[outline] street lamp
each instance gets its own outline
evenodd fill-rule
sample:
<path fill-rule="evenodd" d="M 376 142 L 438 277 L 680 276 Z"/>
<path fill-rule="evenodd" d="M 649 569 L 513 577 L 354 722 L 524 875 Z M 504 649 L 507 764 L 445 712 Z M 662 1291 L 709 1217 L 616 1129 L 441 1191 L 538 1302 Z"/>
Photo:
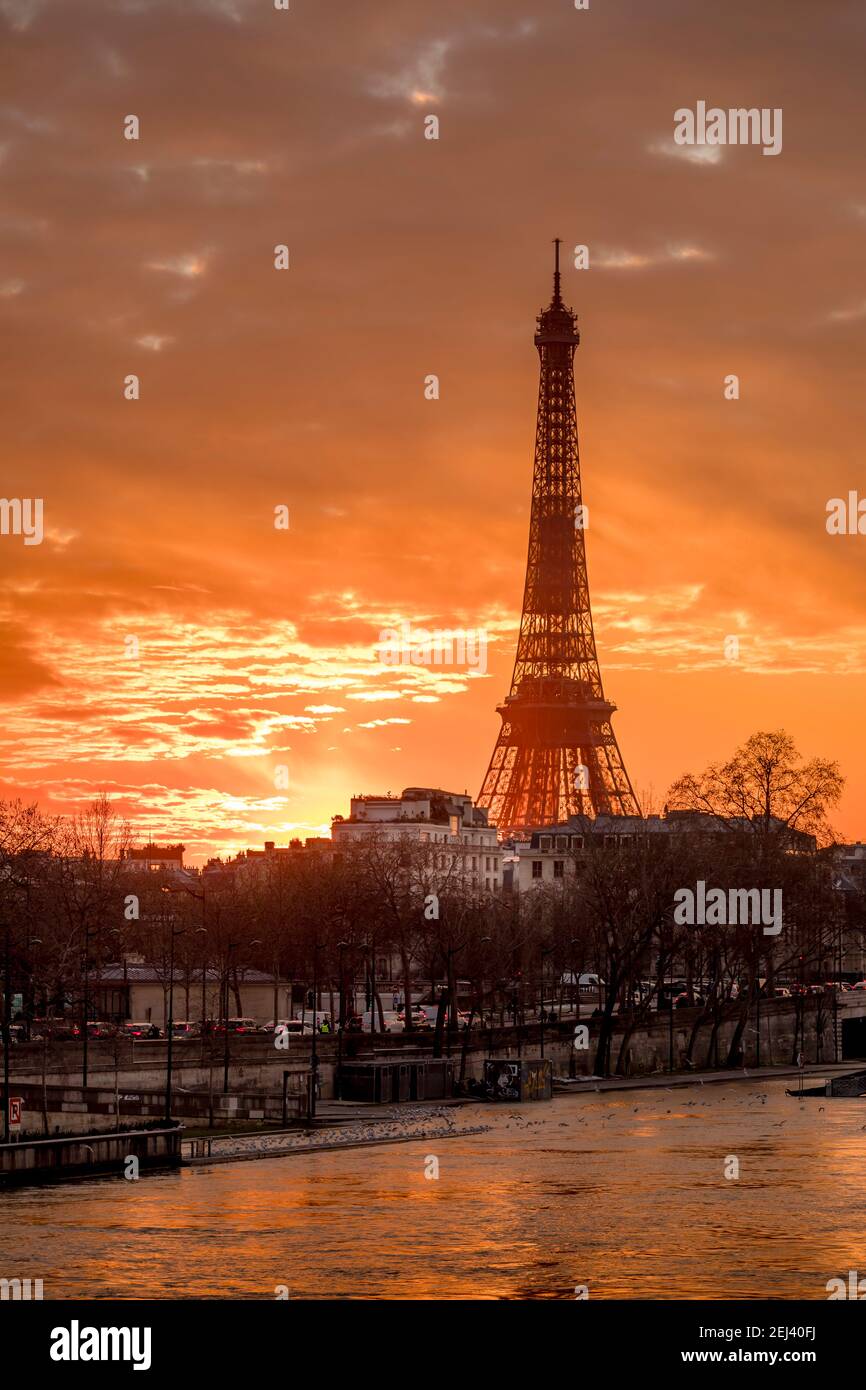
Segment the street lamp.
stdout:
<path fill-rule="evenodd" d="M 201 903 L 202 924 L 197 930 L 197 934 L 207 935 L 206 922 L 206 901 L 203 883 L 202 891 L 198 892 L 185 884 L 173 885 L 161 885 L 161 892 L 169 893 L 185 892 Z M 202 1012 L 201 1019 L 203 1030 L 205 1025 L 206 1013 L 206 943 L 202 974 Z"/>
<path fill-rule="evenodd" d="M 167 1063 L 164 1119 L 166 1124 L 171 1124 L 171 1099 L 172 1077 L 173 1043 L 173 995 L 174 973 L 174 945 L 176 938 L 185 934 L 183 929 L 176 930 L 170 921 L 169 997 L 168 1002 Z"/>
<path fill-rule="evenodd" d="M 376 1004 L 376 972 L 375 949 L 375 937 L 371 935 L 370 942 L 368 948 L 370 959 L 370 1006 L 371 1020 L 370 1024 L 371 1040 L 376 1030 L 375 1026 Z"/>
<path fill-rule="evenodd" d="M 224 998 L 224 1012 L 223 1016 L 224 1034 L 224 1076 L 223 1093 L 228 1094 L 229 1064 L 229 1041 L 228 1018 L 229 992 L 229 981 L 231 962 L 231 952 L 244 943 L 240 942 L 229 942 L 227 947 Z M 250 947 L 261 944 L 261 940 L 257 938 L 245 943 Z"/>
<path fill-rule="evenodd" d="M 206 991 L 207 987 L 206 983 L 207 969 L 207 940 L 205 939 L 202 944 L 203 948 L 202 965 L 202 982 L 201 1027 L 203 1038 L 206 1025 L 207 995 Z M 208 934 L 206 927 L 202 926 L 197 928 L 195 934 L 207 938 Z"/>
<path fill-rule="evenodd" d="M 674 939 L 672 934 L 671 940 L 670 959 L 669 997 L 668 1001 L 669 1009 L 669 1072 L 673 1074 L 674 1066 L 674 1000 L 673 995 L 674 973 Z"/>
<path fill-rule="evenodd" d="M 308 1114 L 309 1122 L 314 1123 L 316 1115 L 316 1098 L 318 1067 L 317 1036 L 318 967 L 318 953 L 323 947 L 323 943 L 315 943 L 313 947 L 313 1030 L 312 1035 L 311 1058 L 310 1092 Z"/>
<path fill-rule="evenodd" d="M 8 1144 L 10 1140 L 10 1036 L 11 1014 L 10 965 L 10 928 L 7 920 L 4 924 L 4 983 L 2 1028 L 3 1042 L 4 1092 L 4 1142 Z"/>
<path fill-rule="evenodd" d="M 335 1081 L 336 1099 L 341 1100 L 341 1076 L 343 1037 L 346 1021 L 345 994 L 345 977 L 344 954 L 349 948 L 352 943 L 345 941 L 338 942 L 339 960 L 340 1011 L 337 1044 L 337 1064 Z"/>
<path fill-rule="evenodd" d="M 580 993 L 580 983 L 579 974 L 575 969 L 574 948 L 582 943 L 576 938 L 572 938 L 569 942 L 569 953 L 571 960 L 572 997 L 574 1008 L 575 1030 L 569 1050 L 569 1077 L 576 1077 L 576 1058 L 575 1054 L 577 1033 L 581 1020 Z"/>
<path fill-rule="evenodd" d="M 544 990 L 545 962 L 546 958 L 554 954 L 555 950 L 555 944 L 548 947 L 541 946 L 541 954 L 540 1009 L 540 1056 L 543 1061 L 544 1057 L 544 1027 L 545 1023 L 544 1002 Z"/>
<path fill-rule="evenodd" d="M 479 974 L 480 996 L 480 1020 L 482 1035 L 484 1031 L 484 972 L 482 964 Z M 483 946 L 492 942 L 492 938 L 489 934 L 479 938 L 478 945 Z M 489 1030 L 488 1032 L 488 1043 L 489 1041 Z"/>
<path fill-rule="evenodd" d="M 568 944 L 572 964 L 571 968 L 572 998 L 576 1022 L 580 1023 L 580 974 L 575 970 L 574 951 L 574 947 L 583 945 L 579 938 L 571 938 Z"/>
<path fill-rule="evenodd" d="M 89 921 L 85 923 L 84 940 L 83 985 L 83 1008 L 82 1031 L 83 1044 L 82 1067 L 82 1087 L 86 1089 L 88 1082 L 88 985 L 89 948 L 90 930 Z"/>
<path fill-rule="evenodd" d="M 32 1020 L 35 1007 L 35 970 L 33 960 L 31 956 L 29 974 L 29 1000 L 26 1006 L 26 1032 L 27 1042 L 31 1041 L 32 1029 Z M 28 937 L 27 947 L 29 956 L 32 948 L 44 944 L 43 939 L 39 937 Z"/>

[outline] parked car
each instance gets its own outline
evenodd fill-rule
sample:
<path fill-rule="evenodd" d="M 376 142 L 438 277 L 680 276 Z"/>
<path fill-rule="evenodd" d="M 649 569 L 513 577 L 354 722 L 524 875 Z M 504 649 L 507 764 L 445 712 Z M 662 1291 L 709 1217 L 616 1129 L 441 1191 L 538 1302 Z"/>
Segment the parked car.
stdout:
<path fill-rule="evenodd" d="M 857 981 L 852 987 L 852 990 L 857 991 L 862 991 L 866 990 L 866 979 Z"/>
<path fill-rule="evenodd" d="M 63 1018 L 38 1018 L 33 1020 L 31 1027 L 31 1039 L 40 1040 L 47 1038 L 52 1041 L 66 1041 L 78 1039 L 80 1035 L 80 1028 L 71 1020 Z"/>
<path fill-rule="evenodd" d="M 146 1022 L 130 1022 L 124 1025 L 122 1032 L 123 1036 L 136 1040 L 147 1039 L 156 1039 L 162 1036 L 161 1030 L 154 1023 Z"/>
<path fill-rule="evenodd" d="M 423 1029 L 431 1026 L 427 1011 L 423 1006 L 412 1006 L 411 1013 L 411 1027 L 414 1029 Z M 405 1009 L 396 1013 L 395 1018 L 405 1029 Z"/>
<path fill-rule="evenodd" d="M 424 1004 L 415 1002 L 412 1006 L 413 1018 L 416 1014 L 420 1017 L 423 1014 L 428 1026 L 434 1026 L 435 1024 L 438 1012 L 438 1003 L 434 1003 Z"/>
<path fill-rule="evenodd" d="M 276 1024 L 272 1021 L 265 1025 L 261 1031 L 275 1036 L 285 1034 L 292 1036 L 310 1035 L 313 1031 L 312 1022 L 298 1019 L 276 1020 Z"/>
<path fill-rule="evenodd" d="M 119 1030 L 116 1025 L 106 1021 L 97 1021 L 89 1020 L 87 1024 L 88 1037 L 94 1039 L 108 1039 L 117 1036 Z"/>
<path fill-rule="evenodd" d="M 375 1028 L 377 1033 L 404 1032 L 404 1023 L 402 1017 L 398 1017 L 397 1012 L 382 1009 L 381 1017 L 377 1009 L 375 1016 Z M 363 1014 L 354 1016 L 358 1023 L 353 1026 L 351 1019 L 347 1025 L 347 1031 L 355 1031 L 369 1033 L 371 1029 L 371 1017 L 370 1010 L 366 1010 Z"/>
<path fill-rule="evenodd" d="M 198 1038 L 201 1036 L 201 1026 L 199 1022 L 186 1020 L 173 1020 L 172 1025 L 172 1035 L 175 1040 L 184 1040 Z"/>
<path fill-rule="evenodd" d="M 326 1010 L 316 1010 L 315 1012 L 311 1009 L 306 1009 L 299 1013 L 296 1013 L 295 1020 L 310 1025 L 311 1031 L 315 1017 L 315 1025 L 320 1031 L 322 1023 L 327 1021 L 330 1027 L 332 1026 L 330 1013 Z"/>

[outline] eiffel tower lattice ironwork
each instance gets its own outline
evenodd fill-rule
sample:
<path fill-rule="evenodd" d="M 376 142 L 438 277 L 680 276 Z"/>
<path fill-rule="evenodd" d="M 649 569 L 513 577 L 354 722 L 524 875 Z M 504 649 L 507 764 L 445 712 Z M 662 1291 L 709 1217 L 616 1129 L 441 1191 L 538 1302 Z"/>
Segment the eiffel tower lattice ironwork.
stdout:
<path fill-rule="evenodd" d="M 576 316 L 562 301 L 557 238 L 553 296 L 549 307 L 538 316 L 535 341 L 540 357 L 540 380 L 527 569 L 520 632 L 510 693 L 498 710 L 502 724 L 478 800 L 503 835 L 521 834 L 532 828 L 561 822 L 574 814 L 641 815 L 611 724 L 616 705 L 605 699 L 595 644 L 588 585 L 572 359 L 579 340 Z"/>

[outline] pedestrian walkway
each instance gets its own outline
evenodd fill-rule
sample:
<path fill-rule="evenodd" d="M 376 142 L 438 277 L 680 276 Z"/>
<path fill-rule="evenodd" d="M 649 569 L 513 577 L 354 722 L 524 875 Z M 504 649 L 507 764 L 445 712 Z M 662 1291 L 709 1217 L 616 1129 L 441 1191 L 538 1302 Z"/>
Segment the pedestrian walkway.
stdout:
<path fill-rule="evenodd" d="M 753 1082 L 804 1076 L 832 1077 L 863 1068 L 855 1058 L 846 1062 L 807 1064 L 802 1069 L 794 1066 L 782 1067 L 751 1067 L 713 1071 L 664 1073 L 638 1077 L 603 1077 L 590 1076 L 571 1079 L 566 1077 L 554 1078 L 554 1082 L 567 1083 L 557 1093 L 580 1094 L 585 1092 L 663 1088 L 731 1083 L 744 1080 Z"/>

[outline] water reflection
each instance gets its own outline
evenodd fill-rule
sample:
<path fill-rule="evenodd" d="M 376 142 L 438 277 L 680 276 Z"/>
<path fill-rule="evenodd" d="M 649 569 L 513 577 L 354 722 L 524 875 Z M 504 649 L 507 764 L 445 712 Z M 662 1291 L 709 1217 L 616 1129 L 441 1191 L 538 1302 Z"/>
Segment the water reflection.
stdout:
<path fill-rule="evenodd" d="M 588 1284 L 592 1298 L 826 1298 L 827 1279 L 857 1268 L 866 1273 L 866 1204 L 861 1177 L 866 1138 L 866 1101 L 800 1101 L 785 1096 L 785 1081 L 566 1097 L 544 1106 L 466 1108 L 460 1118 L 493 1126 L 486 1135 L 188 1170 L 131 1183 L 117 1179 L 14 1192 L 1 1198 L 0 1271 L 44 1279 L 46 1298 L 271 1298 L 280 1283 L 296 1298 L 573 1298 L 576 1284 Z M 439 1159 L 439 1180 L 425 1179 L 425 1160 L 431 1152 Z M 723 1176 L 727 1157 L 739 1158 L 739 1180 Z"/>

